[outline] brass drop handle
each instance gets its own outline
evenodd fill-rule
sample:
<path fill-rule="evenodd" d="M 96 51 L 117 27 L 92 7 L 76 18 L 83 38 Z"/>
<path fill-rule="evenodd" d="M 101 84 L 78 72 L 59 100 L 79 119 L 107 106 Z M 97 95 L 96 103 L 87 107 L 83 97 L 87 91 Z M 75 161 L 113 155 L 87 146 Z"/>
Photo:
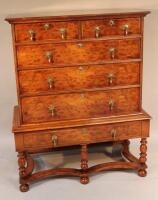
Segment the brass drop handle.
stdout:
<path fill-rule="evenodd" d="M 95 33 L 95 37 L 98 38 L 99 38 L 101 29 L 99 28 L 101 27 L 97 26 L 94 28 Z"/>
<path fill-rule="evenodd" d="M 54 147 L 57 146 L 58 140 L 58 139 L 57 135 L 52 135 L 51 139 Z"/>
<path fill-rule="evenodd" d="M 43 27 L 45 30 L 49 30 L 51 28 L 51 24 L 47 23 L 43 25 Z"/>
<path fill-rule="evenodd" d="M 49 63 L 51 63 L 53 59 L 53 55 L 52 52 L 48 51 L 49 52 L 45 52 L 47 53 L 45 54 L 47 59 Z"/>
<path fill-rule="evenodd" d="M 52 89 L 54 83 L 54 79 L 50 77 L 48 77 L 47 81 L 50 89 Z"/>
<path fill-rule="evenodd" d="M 62 39 L 66 39 L 66 29 L 64 28 L 60 28 L 59 31 L 61 33 L 61 37 Z"/>
<path fill-rule="evenodd" d="M 54 117 L 56 113 L 56 111 L 55 106 L 51 105 L 48 107 L 48 112 L 51 113 L 52 117 Z"/>
<path fill-rule="evenodd" d="M 123 24 L 124 35 L 127 36 L 129 32 L 129 26 L 130 25 L 126 24 L 124 26 Z"/>
<path fill-rule="evenodd" d="M 117 131 L 114 127 L 111 131 L 111 135 L 113 139 L 114 140 L 115 140 L 117 135 Z"/>
<path fill-rule="evenodd" d="M 114 100 L 111 99 L 109 102 L 109 110 L 112 111 L 113 111 L 115 104 Z"/>
<path fill-rule="evenodd" d="M 30 40 L 33 41 L 35 40 L 35 36 L 36 34 L 34 30 L 30 30 L 28 31 L 30 38 Z"/>
<path fill-rule="evenodd" d="M 112 26 L 111 27 L 115 25 L 115 21 L 111 19 L 112 20 L 109 20 L 108 24 L 110 25 L 108 26 Z"/>
<path fill-rule="evenodd" d="M 113 81 L 115 77 L 113 73 L 109 73 L 108 76 L 107 75 L 109 85 L 113 84 Z"/>
<path fill-rule="evenodd" d="M 114 48 L 110 48 L 109 50 L 111 58 L 111 59 L 115 59 L 116 55 L 116 49 Z"/>

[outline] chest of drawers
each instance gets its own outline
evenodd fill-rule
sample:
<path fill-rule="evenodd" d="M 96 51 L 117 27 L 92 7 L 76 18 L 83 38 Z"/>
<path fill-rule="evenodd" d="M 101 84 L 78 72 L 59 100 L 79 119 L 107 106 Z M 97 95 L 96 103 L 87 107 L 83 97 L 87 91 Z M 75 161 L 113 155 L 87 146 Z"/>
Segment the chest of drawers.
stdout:
<path fill-rule="evenodd" d="M 15 106 L 14 111 L 13 129 L 18 157 L 20 181 L 20 191 L 28 191 L 30 183 L 39 179 L 55 175 L 63 175 L 78 176 L 83 184 L 88 183 L 90 174 L 104 170 L 115 168 L 124 168 L 137 170 L 140 176 L 146 176 L 146 161 L 147 141 L 146 139 L 149 135 L 149 125 L 150 117 L 146 112 L 142 110 L 142 78 L 143 56 L 143 32 L 144 16 L 150 12 L 144 12 L 90 14 L 70 15 L 58 16 L 9 18 L 5 19 L 11 24 L 12 29 L 18 101 L 18 106 Z M 34 172 L 34 162 L 30 154 L 41 152 L 49 151 L 60 147 L 73 146 L 76 145 L 81 145 L 81 169 L 75 169 L 63 168 L 46 170 L 39 172 Z M 89 168 L 88 164 L 87 151 L 88 145 L 95 143 L 110 142 L 120 142 L 122 145 L 122 154 L 126 161 L 109 163 L 104 163 Z M 129 152 L 129 139 L 141 138 L 140 153 L 140 158 L 138 159 Z"/>

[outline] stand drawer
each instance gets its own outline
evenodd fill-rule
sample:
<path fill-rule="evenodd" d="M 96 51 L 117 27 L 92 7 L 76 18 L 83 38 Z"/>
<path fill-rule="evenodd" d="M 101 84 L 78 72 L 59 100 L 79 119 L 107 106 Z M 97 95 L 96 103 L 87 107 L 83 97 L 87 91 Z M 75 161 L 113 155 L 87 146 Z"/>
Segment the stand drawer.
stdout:
<path fill-rule="evenodd" d="M 142 122 L 140 121 L 137 121 L 133 122 L 128 122 L 112 124 L 104 125 L 98 125 L 81 128 L 72 128 L 60 130 L 53 130 L 41 132 L 27 133 L 23 135 L 24 145 L 25 148 L 51 148 L 56 147 L 67 146 L 85 144 L 101 142 L 110 141 L 116 141 L 128 139 L 141 137 L 142 135 Z"/>

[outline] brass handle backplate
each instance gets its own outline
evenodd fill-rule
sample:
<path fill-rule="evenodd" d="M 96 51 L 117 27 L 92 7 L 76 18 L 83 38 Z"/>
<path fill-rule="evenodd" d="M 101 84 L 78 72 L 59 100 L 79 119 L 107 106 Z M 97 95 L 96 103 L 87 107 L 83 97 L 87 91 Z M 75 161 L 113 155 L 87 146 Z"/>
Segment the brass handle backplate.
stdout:
<path fill-rule="evenodd" d="M 111 99 L 109 102 L 109 110 L 112 111 L 113 111 L 115 104 L 114 100 Z"/>
<path fill-rule="evenodd" d="M 30 40 L 33 41 L 35 40 L 35 36 L 36 34 L 34 30 L 30 30 L 28 31 L 30 38 Z"/>
<path fill-rule="evenodd" d="M 124 34 L 126 37 L 129 33 L 129 26 L 130 25 L 126 24 L 124 25 L 123 26 Z"/>
<path fill-rule="evenodd" d="M 53 59 L 53 55 L 52 52 L 48 52 L 50 51 L 46 52 L 46 54 L 45 54 L 47 59 L 49 63 L 51 63 Z"/>
<path fill-rule="evenodd" d="M 95 33 L 95 37 L 98 38 L 99 38 L 101 29 L 99 28 L 101 27 L 97 26 L 94 28 Z"/>
<path fill-rule="evenodd" d="M 51 113 L 52 117 L 54 117 L 56 113 L 56 111 L 55 106 L 51 105 L 48 107 L 48 112 Z"/>
<path fill-rule="evenodd" d="M 54 147 L 57 146 L 58 140 L 58 139 L 57 135 L 52 135 L 51 139 Z"/>
<path fill-rule="evenodd" d="M 111 59 L 115 59 L 116 55 L 116 49 L 114 48 L 110 48 L 109 50 L 111 58 Z"/>
<path fill-rule="evenodd" d="M 115 140 L 117 135 L 117 131 L 114 127 L 111 131 L 111 135 L 113 139 L 114 140 Z"/>
<path fill-rule="evenodd" d="M 64 28 L 60 28 L 59 31 L 61 33 L 61 37 L 62 39 L 66 39 L 66 29 Z"/>

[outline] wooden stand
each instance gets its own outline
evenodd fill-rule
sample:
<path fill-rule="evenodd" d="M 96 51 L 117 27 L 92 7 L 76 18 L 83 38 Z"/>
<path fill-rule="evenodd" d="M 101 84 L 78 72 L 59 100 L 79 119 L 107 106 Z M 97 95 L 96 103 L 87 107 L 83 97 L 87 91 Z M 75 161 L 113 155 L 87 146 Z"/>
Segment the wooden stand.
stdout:
<path fill-rule="evenodd" d="M 130 144 L 129 140 L 122 141 L 122 156 L 125 160 L 120 162 L 116 162 L 102 163 L 88 168 L 87 147 L 85 144 L 81 145 L 81 169 L 66 168 L 52 169 L 42 171 L 34 173 L 32 173 L 34 168 L 34 163 L 29 153 L 23 152 L 19 152 L 18 157 L 19 170 L 20 182 L 20 191 L 25 192 L 29 191 L 29 187 L 30 183 L 46 178 L 53 176 L 69 176 L 80 177 L 80 182 L 83 184 L 87 184 L 89 181 L 89 175 L 95 174 L 98 172 L 113 169 L 132 169 L 137 171 L 139 176 L 143 177 L 147 175 L 146 168 L 147 168 L 146 161 L 146 150 L 147 152 L 146 138 L 142 138 L 141 141 L 140 152 L 140 158 L 138 159 L 130 153 L 129 148 L 129 144 Z"/>

